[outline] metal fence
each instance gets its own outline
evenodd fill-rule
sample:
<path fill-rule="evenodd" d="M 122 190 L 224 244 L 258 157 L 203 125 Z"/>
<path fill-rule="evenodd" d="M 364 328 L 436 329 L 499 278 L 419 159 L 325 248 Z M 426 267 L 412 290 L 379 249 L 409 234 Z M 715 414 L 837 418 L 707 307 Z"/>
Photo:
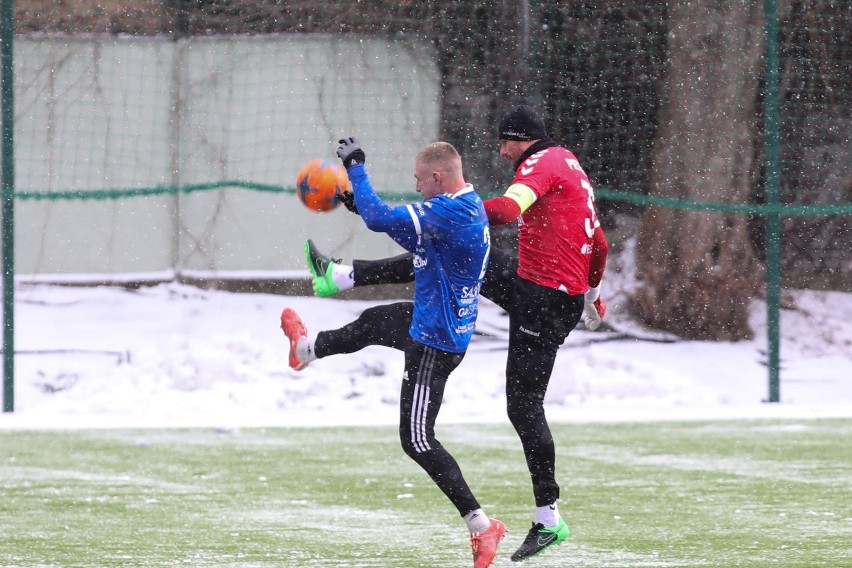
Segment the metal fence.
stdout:
<path fill-rule="evenodd" d="M 647 205 L 740 212 L 751 217 L 756 248 L 768 252 L 770 325 L 776 325 L 769 353 L 777 384 L 777 304 L 781 273 L 792 282 L 848 287 L 852 268 L 847 246 L 852 240 L 852 152 L 849 139 L 852 131 L 852 3 L 839 0 L 765 0 L 763 26 L 751 33 L 765 39 L 765 72 L 754 95 L 758 144 L 735 151 L 753 153 L 758 166 L 747 202 L 737 204 L 688 202 L 649 195 L 654 144 L 660 119 L 662 85 L 668 80 L 667 54 L 673 2 L 516 0 L 419 2 L 408 0 L 144 0 L 134 3 L 80 0 L 70 12 L 66 3 L 3 0 L 3 104 L 4 370 L 11 377 L 12 306 L 14 265 L 14 201 L 44 197 L 45 187 L 15 187 L 14 168 L 40 168 L 39 162 L 14 164 L 16 131 L 29 127 L 26 112 L 13 113 L 14 80 L 11 45 L 15 34 L 94 34 L 168 37 L 174 41 L 193 36 L 288 34 L 385 38 L 421 57 L 431 57 L 440 74 L 439 137 L 455 144 L 465 158 L 468 178 L 486 193 L 500 190 L 510 175 L 496 155 L 496 123 L 503 109 L 525 100 L 542 108 L 552 136 L 576 152 L 595 185 L 604 219 L 610 211 L 638 212 Z M 63 199 L 104 198 L 95 180 L 50 198 Z M 77 149 L 98 148 L 101 141 L 94 137 L 67 141 Z M 336 54 L 336 65 L 346 66 L 353 55 L 345 50 Z M 276 61 L 279 66 L 299 65 L 299 61 Z M 187 188 L 166 185 L 166 189 L 179 193 Z M 383 108 L 375 106 L 376 120 L 381 120 Z M 212 178 L 204 181 L 214 186 L 224 180 Z M 282 183 L 281 192 L 293 189 Z M 735 52 L 729 64 L 737 65 Z"/>

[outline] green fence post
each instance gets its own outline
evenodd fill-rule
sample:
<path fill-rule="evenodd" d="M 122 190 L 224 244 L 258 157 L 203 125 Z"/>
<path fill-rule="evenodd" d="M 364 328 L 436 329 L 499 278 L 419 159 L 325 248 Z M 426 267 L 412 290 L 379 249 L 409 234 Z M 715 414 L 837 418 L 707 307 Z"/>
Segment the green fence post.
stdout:
<path fill-rule="evenodd" d="M 14 412 L 14 282 L 15 278 L 14 255 L 14 147 L 13 50 L 12 46 L 13 34 L 13 0 L 2 0 L 2 32 L 0 32 L 0 57 L 2 61 L 0 72 L 0 95 L 2 107 L 2 260 L 3 296 L 3 412 Z"/>
<path fill-rule="evenodd" d="M 777 206 L 779 199 L 779 128 L 778 105 L 779 79 L 778 66 L 779 62 L 777 8 L 777 0 L 765 0 L 764 7 L 765 51 L 765 91 L 764 96 L 765 132 L 766 199 L 768 206 Z M 767 325 L 769 390 L 768 403 L 780 402 L 780 243 L 781 239 L 780 224 L 780 215 L 776 212 L 770 211 L 766 218 L 767 274 Z"/>

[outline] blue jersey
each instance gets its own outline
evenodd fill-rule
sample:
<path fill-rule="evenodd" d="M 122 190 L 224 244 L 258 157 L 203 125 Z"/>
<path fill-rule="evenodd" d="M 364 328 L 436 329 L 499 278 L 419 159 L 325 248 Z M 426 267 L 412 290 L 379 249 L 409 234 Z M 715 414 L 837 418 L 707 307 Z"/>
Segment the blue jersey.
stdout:
<path fill-rule="evenodd" d="M 479 292 L 489 260 L 490 244 L 489 226 L 482 202 L 470 184 L 455 194 L 442 194 L 422 202 L 392 207 L 382 201 L 372 188 L 364 164 L 354 164 L 348 171 L 358 209 L 367 227 L 374 231 L 386 233 L 405 249 L 413 253 L 415 278 L 414 311 L 409 333 L 415 341 L 440 350 L 458 353 L 465 352 L 474 331 L 478 308 Z"/>

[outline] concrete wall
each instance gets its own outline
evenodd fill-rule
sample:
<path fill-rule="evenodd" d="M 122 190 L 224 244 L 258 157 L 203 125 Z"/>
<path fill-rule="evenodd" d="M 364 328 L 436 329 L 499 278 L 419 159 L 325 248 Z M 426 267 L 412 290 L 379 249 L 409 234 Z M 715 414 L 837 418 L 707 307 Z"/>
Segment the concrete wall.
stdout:
<path fill-rule="evenodd" d="M 240 38 L 195 38 L 176 42 L 163 38 L 20 38 L 15 43 L 15 130 L 17 191 L 45 195 L 62 192 L 169 187 L 237 180 L 292 188 L 299 167 L 312 158 L 333 159 L 338 137 L 352 134 L 363 142 L 372 179 L 380 192 L 411 192 L 412 202 L 420 197 L 413 191 L 413 159 L 419 147 L 438 138 L 440 79 L 428 46 L 357 37 L 284 35 Z M 198 275 L 303 273 L 302 242 L 309 236 L 335 256 L 375 258 L 401 251 L 384 235 L 369 233 L 359 218 L 341 209 L 321 214 L 306 210 L 294 195 L 232 188 L 119 199 L 17 199 L 16 204 L 16 272 L 59 280 L 76 275 L 116 276 L 171 272 Z"/>

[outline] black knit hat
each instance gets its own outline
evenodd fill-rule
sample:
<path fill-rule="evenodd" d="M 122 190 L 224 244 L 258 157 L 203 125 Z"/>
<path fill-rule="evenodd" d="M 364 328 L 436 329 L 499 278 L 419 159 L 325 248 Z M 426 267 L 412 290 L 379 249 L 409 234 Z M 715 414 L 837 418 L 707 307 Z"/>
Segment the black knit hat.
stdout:
<path fill-rule="evenodd" d="M 544 122 L 535 109 L 527 105 L 519 105 L 504 113 L 500 121 L 499 128 L 499 139 L 503 140 L 526 141 L 537 140 L 547 138 L 547 134 Z"/>

